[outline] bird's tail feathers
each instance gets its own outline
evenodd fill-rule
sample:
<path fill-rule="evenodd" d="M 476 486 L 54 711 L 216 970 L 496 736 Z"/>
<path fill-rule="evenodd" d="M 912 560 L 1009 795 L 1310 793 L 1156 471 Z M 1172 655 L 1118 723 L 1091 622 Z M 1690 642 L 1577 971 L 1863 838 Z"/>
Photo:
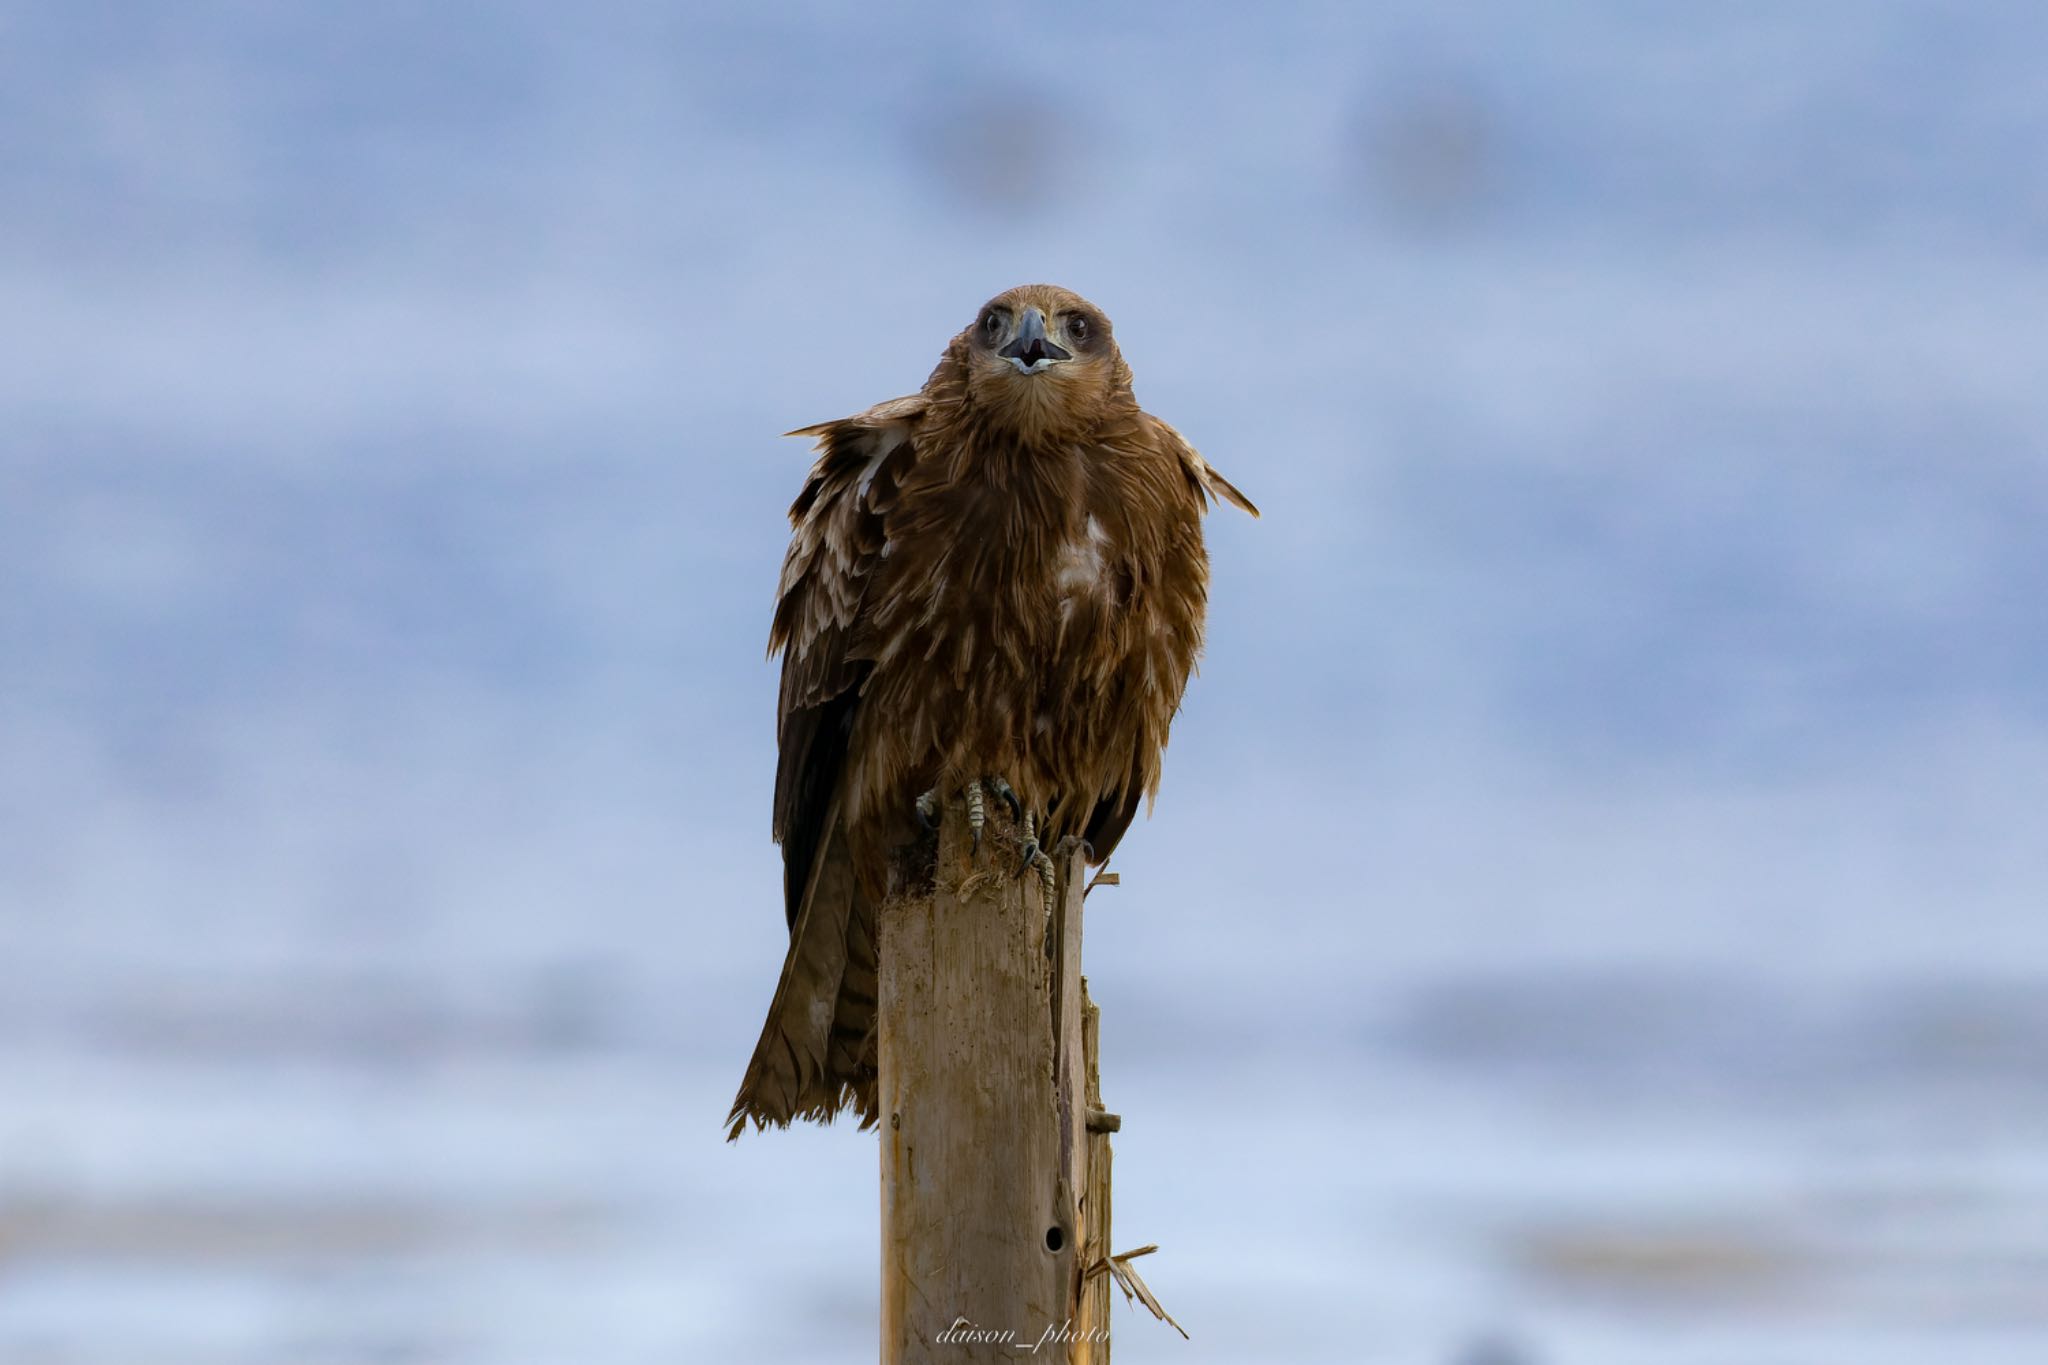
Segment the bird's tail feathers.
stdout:
<path fill-rule="evenodd" d="M 773 1002 L 727 1121 L 729 1140 L 736 1139 L 750 1120 L 757 1129 L 803 1119 L 827 1122 L 847 1107 L 858 1112 L 864 1128 L 874 1122 L 874 1023 L 877 985 L 873 906 L 855 876 L 834 805 L 825 825 L 832 832 L 816 856 Z"/>

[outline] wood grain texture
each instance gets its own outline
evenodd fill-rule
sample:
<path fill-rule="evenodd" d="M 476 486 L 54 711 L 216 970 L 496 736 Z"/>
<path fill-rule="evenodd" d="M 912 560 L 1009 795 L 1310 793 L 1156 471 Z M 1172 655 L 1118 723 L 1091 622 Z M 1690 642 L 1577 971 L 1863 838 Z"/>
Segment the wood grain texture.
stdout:
<path fill-rule="evenodd" d="M 881 1185 L 881 1359 L 888 1365 L 1063 1359 L 1062 1350 L 1031 1350 L 1047 1330 L 1072 1329 L 1079 1287 L 1074 1130 L 1061 1113 L 1062 1073 L 1079 1079 L 1078 972 L 1074 975 L 1075 1065 L 1063 1069 L 1053 1022 L 1064 953 L 1047 954 L 1048 915 L 1037 877 L 1015 877 L 1014 835 L 1006 825 L 974 855 L 962 805 L 955 796 L 944 808 L 935 877 L 929 892 L 891 895 L 878 907 L 879 963 L 877 1034 Z M 1085 1109 L 1082 1095 L 1068 1089 L 1068 1110 Z M 1078 915 L 1074 915 L 1071 953 L 1078 964 Z"/>
<path fill-rule="evenodd" d="M 1080 1261 L 1083 1271 L 1111 1253 L 1111 1147 L 1108 1132 L 1088 1130 L 1085 1135 L 1085 1180 L 1080 1210 L 1082 1232 Z M 1104 1272 L 1085 1279 L 1081 1287 L 1077 1316 L 1076 1344 L 1072 1354 L 1073 1365 L 1108 1365 L 1112 1276 Z M 1084 1060 L 1086 1109 L 1099 1112 L 1103 1107 L 1099 1073 L 1100 1010 L 1088 997 L 1085 978 L 1081 982 L 1082 1052 Z"/>

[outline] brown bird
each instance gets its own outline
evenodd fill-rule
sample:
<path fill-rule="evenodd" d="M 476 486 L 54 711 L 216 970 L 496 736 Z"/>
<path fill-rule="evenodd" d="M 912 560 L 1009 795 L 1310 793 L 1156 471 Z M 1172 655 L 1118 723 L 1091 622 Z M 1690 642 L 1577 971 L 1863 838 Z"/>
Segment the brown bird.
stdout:
<path fill-rule="evenodd" d="M 1065 288 L 1030 284 L 997 295 L 950 344 L 920 393 L 789 434 L 816 437 L 820 454 L 789 513 L 794 530 L 782 571 L 769 648 L 783 653 L 773 831 L 783 850 L 790 946 L 770 1012 L 728 1120 L 732 1129 L 829 1118 L 850 1104 L 866 1126 L 875 1120 L 876 907 L 886 894 L 892 851 L 915 840 L 945 793 L 965 790 L 977 838 L 984 791 L 1028 820 L 1026 858 L 1076 836 L 1103 862 L 1159 784 L 1161 751 L 1202 643 L 1208 574 L 1200 518 L 1216 498 L 1258 510 L 1168 424 L 1140 409 L 1107 317 Z"/>

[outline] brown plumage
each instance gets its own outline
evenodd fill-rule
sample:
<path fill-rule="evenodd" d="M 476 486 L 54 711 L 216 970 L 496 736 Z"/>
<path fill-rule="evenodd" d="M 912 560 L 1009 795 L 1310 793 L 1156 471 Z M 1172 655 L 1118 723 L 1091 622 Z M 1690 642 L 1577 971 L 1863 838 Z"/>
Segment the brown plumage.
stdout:
<path fill-rule="evenodd" d="M 999 294 L 952 342 L 920 393 L 790 434 L 817 437 L 820 454 L 790 512 L 794 531 L 781 576 L 769 650 L 783 653 L 773 834 L 783 848 L 790 947 L 769 1016 L 729 1118 L 733 1137 L 746 1125 L 830 1118 L 845 1105 L 874 1122 L 875 907 L 886 893 L 891 851 L 917 838 L 916 798 L 994 774 L 1009 780 L 1027 810 L 1042 812 L 1045 845 L 1076 834 L 1105 860 L 1159 780 L 1161 751 L 1201 645 L 1208 578 L 1200 517 L 1216 498 L 1258 511 L 1171 427 L 1140 409 L 1107 318 L 1066 289 L 1034 284 Z"/>

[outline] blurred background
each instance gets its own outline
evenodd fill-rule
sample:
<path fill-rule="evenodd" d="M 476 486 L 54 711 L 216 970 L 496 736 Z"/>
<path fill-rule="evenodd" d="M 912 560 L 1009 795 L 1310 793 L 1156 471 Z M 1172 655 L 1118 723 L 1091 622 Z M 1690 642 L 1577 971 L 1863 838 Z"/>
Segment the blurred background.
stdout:
<path fill-rule="evenodd" d="M 721 1122 L 775 981 L 785 939 L 768 821 L 775 673 L 761 649 L 805 447 L 776 433 L 913 390 L 984 298 L 1025 280 L 1067 283 L 1111 313 L 1144 399 L 1264 507 L 1214 516 L 1211 647 L 1169 751 L 1163 798 L 1117 854 L 1124 885 L 1093 897 L 1088 957 L 1118 1138 L 1116 1240 L 1164 1245 L 1143 1270 L 1194 1340 L 1119 1309 L 1118 1360 L 1426 1365 L 2036 1365 L 2048 1343 L 2048 212 L 2048 16 L 2027 3 L 1125 6 L 85 3 L 0 6 L 0 1195 L 0 1360 L 48 1365 L 865 1361 L 876 1350 L 876 1149 L 848 1126 L 722 1141 Z"/>

